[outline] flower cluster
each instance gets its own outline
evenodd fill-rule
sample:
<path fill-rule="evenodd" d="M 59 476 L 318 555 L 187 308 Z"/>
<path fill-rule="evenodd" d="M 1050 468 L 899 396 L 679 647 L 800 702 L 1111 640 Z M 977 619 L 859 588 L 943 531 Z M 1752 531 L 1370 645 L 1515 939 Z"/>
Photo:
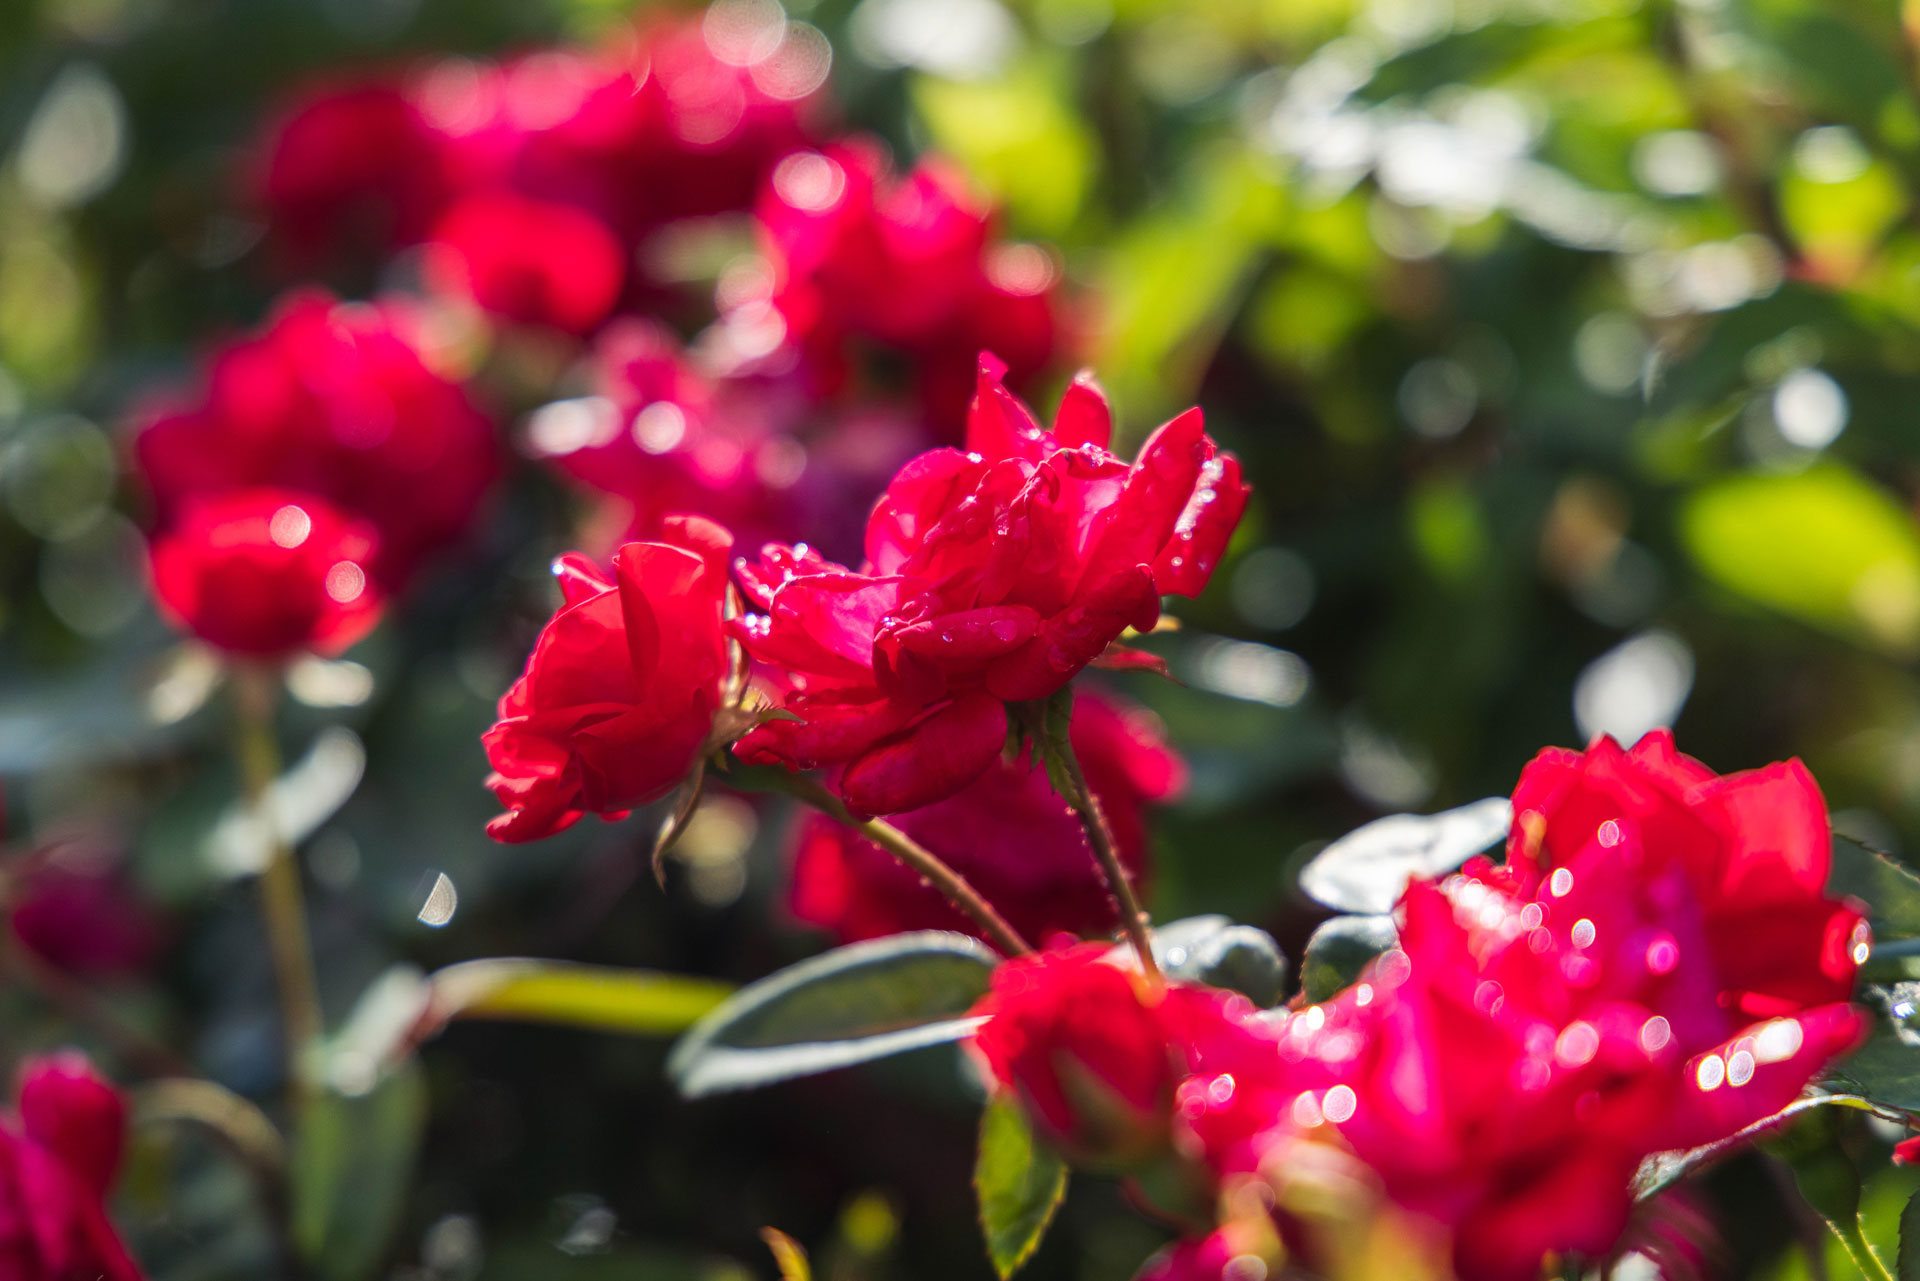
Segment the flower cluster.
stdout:
<path fill-rule="evenodd" d="M 1046 1131 L 1079 1146 L 1086 1128 L 1130 1117 L 1132 1151 L 1177 1150 L 1228 1188 L 1253 1180 L 1274 1189 L 1259 1205 L 1284 1207 L 1306 1145 L 1330 1145 L 1355 1157 L 1412 1233 L 1445 1243 L 1458 1276 L 1525 1281 L 1549 1254 L 1609 1255 L 1630 1225 L 1633 1175 L 1649 1155 L 1722 1141 L 1774 1115 L 1865 1034 L 1866 1015 L 1849 1001 L 1867 935 L 1855 908 L 1825 896 L 1830 844 L 1824 802 L 1799 762 L 1719 778 L 1657 731 L 1626 752 L 1604 737 L 1584 754 L 1549 750 L 1526 769 L 1517 789 L 1509 862 L 1478 860 L 1448 878 L 1412 883 L 1398 908 L 1399 941 L 1344 991 L 1324 1003 L 1266 1014 L 1126 978 L 1085 977 L 1092 964 L 1120 973 L 1120 962 L 1073 954 L 1015 963 L 975 1013 L 989 1017 L 975 1044 L 996 1080 L 1017 1091 Z M 1235 1276 L 1231 1258 L 1215 1240 L 1186 1247 L 1149 1274 L 1166 1279 Z M 1314 1267 L 1312 1235 L 1287 1229 L 1258 1237 L 1271 1252 L 1291 1240 Z M 1115 1005 L 1096 1025 L 1110 1031 L 1090 1037 L 1088 1010 Z M 1145 1020 L 1157 1031 L 1131 1039 L 1118 1031 Z"/>

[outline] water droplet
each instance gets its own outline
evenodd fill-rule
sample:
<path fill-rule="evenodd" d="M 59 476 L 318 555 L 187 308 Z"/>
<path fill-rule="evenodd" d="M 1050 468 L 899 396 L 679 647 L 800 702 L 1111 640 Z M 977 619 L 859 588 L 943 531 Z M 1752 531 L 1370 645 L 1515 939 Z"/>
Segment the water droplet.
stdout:
<path fill-rule="evenodd" d="M 1549 881 L 1549 892 L 1556 897 L 1563 897 L 1571 891 L 1573 884 L 1573 875 L 1569 869 L 1563 867 L 1555 870 Z"/>
<path fill-rule="evenodd" d="M 1679 958 L 1679 948 L 1677 943 L 1669 933 L 1661 932 L 1649 943 L 1646 954 L 1646 963 L 1649 970 L 1656 975 L 1664 975 L 1671 972 L 1675 967 Z"/>
<path fill-rule="evenodd" d="M 1326 1120 L 1338 1124 L 1351 1119 L 1357 1109 L 1357 1095 L 1350 1086 L 1341 1083 L 1328 1091 L 1321 1105 Z"/>
<path fill-rule="evenodd" d="M 1576 948 L 1589 948 L 1594 942 L 1598 931 L 1591 919 L 1583 918 L 1576 922 L 1570 933 L 1570 940 Z"/>
<path fill-rule="evenodd" d="M 1726 1063 L 1717 1055 L 1707 1055 L 1699 1064 L 1696 1070 L 1696 1081 L 1700 1090 L 1708 1092 L 1718 1089 L 1723 1083 L 1726 1077 Z"/>
<path fill-rule="evenodd" d="M 1657 1053 L 1671 1041 L 1671 1026 L 1664 1017 L 1656 1016 L 1649 1019 L 1641 1028 L 1639 1039 L 1643 1050 L 1649 1054 Z"/>
<path fill-rule="evenodd" d="M 1727 1062 L 1726 1073 L 1728 1084 L 1736 1088 L 1746 1085 L 1752 1078 L 1755 1071 L 1755 1056 L 1744 1048 L 1735 1052 Z"/>

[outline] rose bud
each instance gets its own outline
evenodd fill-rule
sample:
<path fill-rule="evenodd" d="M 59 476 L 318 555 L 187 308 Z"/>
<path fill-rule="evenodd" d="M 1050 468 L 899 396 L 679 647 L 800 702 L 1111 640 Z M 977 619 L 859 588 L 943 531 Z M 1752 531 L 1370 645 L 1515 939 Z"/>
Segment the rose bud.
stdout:
<path fill-rule="evenodd" d="M 689 774 L 709 745 L 730 672 L 729 647 L 722 628 L 730 534 L 705 518 L 681 517 L 668 520 L 663 542 L 628 542 L 615 553 L 611 575 L 577 553 L 564 556 L 555 564 L 565 603 L 542 630 L 523 673 L 499 702 L 499 721 L 482 736 L 493 772 L 487 783 L 507 810 L 487 826 L 494 839 L 517 843 L 550 836 L 592 812 L 610 820 L 667 794 Z"/>
<path fill-rule="evenodd" d="M 1038 1132 L 1076 1164 L 1101 1169 L 1133 1168 L 1164 1152 L 1170 1139 L 1175 1090 L 1182 1079 L 1214 1058 L 1237 1052 L 1244 1037 L 1240 1018 L 1252 1008 L 1235 994 L 1196 985 L 1149 979 L 1107 943 L 1088 943 L 1008 961 L 994 971 L 991 988 L 971 1012 L 985 1019 L 970 1044 L 996 1087 L 1013 1091 Z"/>
<path fill-rule="evenodd" d="M 1508 847 L 1510 862 L 1550 886 L 1587 843 L 1632 835 L 1633 876 L 1658 876 L 1671 866 L 1683 870 L 1702 913 L 1705 937 L 1723 1000 L 1753 1020 L 1849 1000 L 1867 944 L 1866 923 L 1852 906 L 1826 895 L 1832 840 L 1827 810 L 1818 785 L 1798 759 L 1722 777 L 1676 749 L 1670 732 L 1656 729 L 1627 752 L 1603 735 L 1584 753 L 1548 748 L 1526 767 L 1514 792 L 1514 824 Z"/>
<path fill-rule="evenodd" d="M 365 569 L 376 549 L 376 536 L 370 524 L 349 518 L 315 496 L 276 489 L 245 489 L 195 505 L 176 527 L 154 539 L 151 550 L 153 585 L 161 611 L 170 621 L 213 647 L 250 658 L 282 659 L 301 651 L 335 655 L 366 635 L 378 619 L 383 599 Z"/>
<path fill-rule="evenodd" d="M 126 1108 L 119 1094 L 79 1053 L 71 1052 L 27 1062 L 22 1075 L 18 1118 L 0 1119 L 0 1242 L 0 1257 L 6 1261 L 6 1275 L 19 1281 L 94 1281 L 139 1281 L 141 1274 L 106 1217 L 104 1203 L 125 1147 Z"/>
<path fill-rule="evenodd" d="M 1061 932 L 1087 937 L 1108 935 L 1119 927 L 1113 896 L 1101 875 L 1080 821 L 1052 790 L 1042 764 L 1029 756 L 998 763 L 946 801 L 892 816 L 891 822 L 958 871 L 1025 937 L 1042 942 Z M 977 932 L 977 926 L 897 860 L 841 823 L 810 813 L 795 828 L 791 906 L 797 918 L 830 930 L 842 943 L 920 928 Z M 1077 701 L 1070 736 L 1093 793 L 1114 832 L 1122 863 L 1138 887 L 1144 880 L 1149 853 L 1144 811 L 1149 802 L 1170 800 L 1185 786 L 1186 769 L 1150 712 L 1106 697 L 1083 693 Z"/>
<path fill-rule="evenodd" d="M 379 535 L 378 560 L 367 567 L 385 590 L 394 591 L 428 558 L 456 542 L 469 526 L 500 467 L 493 427 L 460 386 L 427 364 L 428 345 L 413 308 L 397 302 L 339 303 L 321 291 L 301 290 L 285 296 L 260 332 L 223 345 L 209 363 L 204 391 L 146 411 L 134 441 L 134 453 L 162 530 L 198 501 L 254 485 L 308 492 L 372 523 Z"/>
<path fill-rule="evenodd" d="M 1050 433 L 1004 387 L 998 362 L 983 356 L 965 452 L 939 449 L 914 458 L 898 472 L 867 523 L 865 568 L 853 573 L 808 548 L 772 545 L 738 570 L 745 593 L 764 613 L 730 623 L 755 659 L 786 670 L 792 683 L 783 706 L 795 719 L 768 722 L 740 739 L 741 757 L 800 769 L 840 765 L 837 788 L 850 809 L 865 814 L 898 813 L 949 797 L 988 770 L 1005 745 L 1004 702 L 1046 699 L 1109 650 L 1127 628 L 1153 628 L 1163 593 L 1197 595 L 1220 559 L 1249 496 L 1236 460 L 1206 437 L 1198 409 L 1183 414 L 1153 433 L 1130 466 L 1107 451 L 1111 414 L 1097 386 L 1084 375 L 1067 391 Z"/>
<path fill-rule="evenodd" d="M 94 978 L 144 974 L 159 955 L 165 943 L 166 928 L 155 907 L 138 892 L 116 849 L 103 834 L 85 833 L 50 843 L 8 864 L 7 917 L 15 937 L 34 955 L 58 969 Z"/>
<path fill-rule="evenodd" d="M 425 249 L 424 274 L 429 287 L 442 294 L 468 298 L 484 310 L 515 322 L 582 335 L 597 326 L 613 308 L 625 282 L 626 254 L 613 232 L 595 216 L 575 207 L 501 192 L 466 197 L 453 205 L 435 227 Z"/>

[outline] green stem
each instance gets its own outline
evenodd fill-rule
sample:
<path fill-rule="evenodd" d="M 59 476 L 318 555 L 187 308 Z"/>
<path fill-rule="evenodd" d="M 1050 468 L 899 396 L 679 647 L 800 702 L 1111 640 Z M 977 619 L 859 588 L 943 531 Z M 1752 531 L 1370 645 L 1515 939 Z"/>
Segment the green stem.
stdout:
<path fill-rule="evenodd" d="M 737 769 L 726 778 L 744 790 L 773 790 L 789 795 L 857 832 L 927 880 L 956 907 L 972 919 L 1000 951 L 1011 958 L 1032 954 L 1033 948 L 961 874 L 896 827 L 880 819 L 861 820 L 853 816 L 838 797 L 812 777 L 777 767 L 764 769 Z"/>
<path fill-rule="evenodd" d="M 1117 844 L 1098 799 L 1090 789 L 1066 731 L 1049 733 L 1043 717 L 1031 711 L 1022 711 L 1035 750 L 1049 752 L 1063 771 L 1069 792 L 1063 797 L 1079 818 L 1091 848 L 1117 906 L 1121 924 L 1145 974 L 1156 981 L 1162 977 L 1152 950 L 1149 916 L 1135 892 L 1129 876 L 1119 856 Z"/>
<path fill-rule="evenodd" d="M 236 671 L 235 687 L 238 711 L 239 752 L 246 805 L 268 844 L 267 859 L 260 875 L 260 900 L 278 991 L 286 1048 L 288 1077 L 297 1100 L 308 1088 L 308 1054 L 321 1038 L 323 1027 L 300 871 L 285 835 L 271 808 L 270 790 L 281 769 L 273 725 L 274 704 L 278 686 L 277 670 L 250 666 Z"/>
<path fill-rule="evenodd" d="M 1829 1226 L 1840 1241 L 1860 1273 L 1870 1281 L 1895 1281 L 1895 1277 L 1871 1246 L 1857 1219 L 1847 1227 L 1829 1221 Z"/>

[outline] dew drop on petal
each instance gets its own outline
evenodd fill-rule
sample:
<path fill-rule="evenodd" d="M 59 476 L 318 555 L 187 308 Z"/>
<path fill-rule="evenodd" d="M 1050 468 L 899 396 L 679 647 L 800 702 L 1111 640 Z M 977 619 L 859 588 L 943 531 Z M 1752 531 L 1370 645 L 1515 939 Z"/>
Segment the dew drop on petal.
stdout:
<path fill-rule="evenodd" d="M 1590 919 L 1583 918 L 1575 923 L 1570 934 L 1571 941 L 1575 947 L 1584 949 L 1593 945 L 1597 932 L 1595 925 Z"/>
<path fill-rule="evenodd" d="M 1662 975 L 1670 973 L 1676 967 L 1679 957 L 1679 946 L 1671 935 L 1663 931 L 1649 943 L 1646 954 L 1646 965 L 1653 974 Z"/>
<path fill-rule="evenodd" d="M 1310 1089 L 1297 1096 L 1291 1108 L 1291 1116 L 1293 1123 L 1303 1129 L 1309 1129 L 1319 1125 L 1324 1118 L 1322 1107 Z"/>
<path fill-rule="evenodd" d="M 1577 1021 L 1564 1028 L 1555 1042 L 1554 1054 L 1557 1061 L 1564 1067 L 1573 1068 L 1581 1066 L 1590 1061 L 1596 1054 L 1599 1046 L 1599 1034 L 1592 1025 L 1584 1021 Z"/>
<path fill-rule="evenodd" d="M 1551 894 L 1556 897 L 1563 897 L 1571 891 L 1573 884 L 1573 875 L 1569 869 L 1563 867 L 1555 870 L 1552 875 L 1549 882 L 1549 889 Z"/>
<path fill-rule="evenodd" d="M 1735 1052 L 1727 1061 L 1726 1075 L 1728 1083 L 1734 1087 L 1745 1086 L 1752 1078 L 1755 1071 L 1755 1056 L 1747 1050 L 1742 1049 Z"/>
<path fill-rule="evenodd" d="M 1717 1055 L 1709 1055 L 1701 1060 L 1696 1070 L 1696 1081 L 1700 1090 L 1709 1092 L 1720 1088 L 1726 1077 L 1726 1063 Z"/>
<path fill-rule="evenodd" d="M 1339 1124 L 1351 1119 L 1357 1108 L 1357 1095 L 1350 1086 L 1341 1083 L 1328 1091 L 1322 1103 L 1322 1111 L 1328 1121 Z"/>
<path fill-rule="evenodd" d="M 1640 1030 L 1639 1039 L 1642 1049 L 1649 1054 L 1655 1054 L 1671 1042 L 1671 1026 L 1664 1017 L 1654 1016 L 1646 1021 Z"/>
<path fill-rule="evenodd" d="M 1789 1060 L 1799 1052 L 1804 1042 L 1804 1033 L 1797 1019 L 1783 1018 L 1769 1021 L 1754 1038 L 1754 1051 L 1757 1062 L 1767 1064 Z"/>
<path fill-rule="evenodd" d="M 1622 836 L 1618 823 L 1611 819 L 1602 823 L 1598 828 L 1597 837 L 1598 843 L 1604 847 L 1611 848 L 1618 844 Z"/>

